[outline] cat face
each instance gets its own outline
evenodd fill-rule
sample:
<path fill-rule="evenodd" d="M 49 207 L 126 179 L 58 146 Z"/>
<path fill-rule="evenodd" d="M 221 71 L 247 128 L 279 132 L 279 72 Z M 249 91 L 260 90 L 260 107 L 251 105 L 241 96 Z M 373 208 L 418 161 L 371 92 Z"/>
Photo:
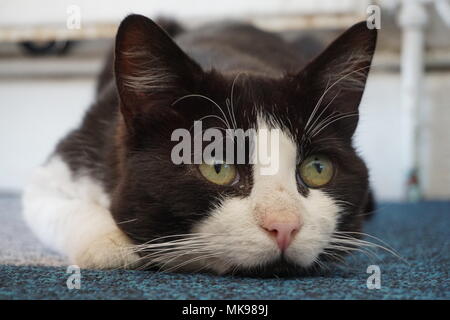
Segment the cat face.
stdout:
<path fill-rule="evenodd" d="M 192 60 L 152 21 L 142 16 L 128 16 L 120 26 L 116 41 L 115 75 L 121 103 L 122 122 L 118 126 L 117 142 L 120 158 L 118 167 L 119 179 L 113 196 L 112 213 L 119 226 L 138 246 L 145 266 L 156 266 L 165 270 L 206 271 L 255 275 L 294 273 L 308 271 L 340 256 L 346 251 L 336 245 L 338 237 L 359 232 L 370 198 L 367 168 L 352 146 L 351 140 L 358 122 L 358 108 L 376 43 L 376 31 L 367 29 L 364 22 L 353 26 L 303 69 L 281 77 L 245 73 L 223 74 L 213 70 L 203 70 Z M 228 129 L 253 130 L 257 142 L 265 144 L 272 137 L 276 138 L 276 148 L 270 148 L 266 163 L 261 161 L 247 139 L 243 143 L 246 154 L 244 163 L 173 163 L 172 151 L 178 142 L 171 139 L 174 131 L 181 128 L 191 133 L 195 121 L 201 121 L 203 130 L 214 128 L 222 132 Z M 268 174 L 263 169 L 276 161 L 276 169 Z M 207 145 L 202 140 L 202 152 Z"/>

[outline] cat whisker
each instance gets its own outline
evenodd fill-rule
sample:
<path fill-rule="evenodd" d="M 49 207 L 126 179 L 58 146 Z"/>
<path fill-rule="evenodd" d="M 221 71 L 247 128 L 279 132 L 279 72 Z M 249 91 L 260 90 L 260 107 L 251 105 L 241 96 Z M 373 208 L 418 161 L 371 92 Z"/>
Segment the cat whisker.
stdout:
<path fill-rule="evenodd" d="M 156 246 L 140 248 L 135 251 L 135 252 L 144 253 L 148 253 L 149 257 L 152 254 L 157 254 L 161 252 L 166 252 L 178 250 L 187 248 L 191 248 L 200 247 L 206 244 L 206 242 L 201 242 L 195 243 L 186 242 L 188 243 L 170 244 L 169 244 L 165 246 L 156 247 Z"/>
<path fill-rule="evenodd" d="M 356 73 L 359 73 L 365 69 L 367 69 L 371 67 L 370 65 L 358 69 L 348 73 L 342 76 L 335 81 L 330 85 L 329 86 L 330 78 L 328 81 L 325 88 L 324 92 L 318 100 L 312 112 L 309 117 L 305 126 L 305 131 L 309 130 L 309 128 L 311 121 L 313 121 L 318 109 L 319 109 L 322 102 L 327 93 L 335 86 L 342 81 L 346 79 L 350 76 Z M 338 96 L 336 96 L 331 100 L 333 100 Z M 305 136 L 304 134 L 305 138 L 307 138 L 306 134 Z"/>
<path fill-rule="evenodd" d="M 161 240 L 171 238 L 175 238 L 177 237 L 181 238 L 183 238 L 179 240 L 186 240 L 186 237 L 194 237 L 198 238 L 211 236 L 215 236 L 217 234 L 199 233 L 187 233 L 183 234 L 180 234 L 168 235 L 155 238 L 150 240 L 146 242 L 135 246 L 139 246 L 147 244 Z"/>
<path fill-rule="evenodd" d="M 334 201 L 338 204 L 342 204 L 354 207 L 358 207 L 356 205 L 348 201 L 338 199 Z"/>
<path fill-rule="evenodd" d="M 215 101 L 208 97 L 200 94 L 189 94 L 179 98 L 172 103 L 172 107 L 173 106 L 177 103 L 187 98 L 196 97 L 202 98 L 210 102 L 216 107 L 217 107 L 222 114 L 224 118 L 223 119 L 226 124 L 227 124 L 227 128 L 228 128 L 232 129 L 225 113 L 221 107 Z"/>
<path fill-rule="evenodd" d="M 134 222 L 138 220 L 137 218 L 133 218 L 135 219 L 131 219 L 123 221 L 117 222 L 118 225 L 123 224 Z"/>
<path fill-rule="evenodd" d="M 150 241 L 160 240 L 176 236 L 177 237 L 181 236 L 189 238 L 178 239 L 159 243 L 148 243 L 132 246 L 129 254 L 140 252 L 145 254 L 136 261 L 150 260 L 140 267 L 144 269 L 150 265 L 159 263 L 161 260 L 169 262 L 177 258 L 179 256 L 190 254 L 207 253 L 222 247 L 223 246 L 218 246 L 212 245 L 208 239 L 212 237 L 222 236 L 221 235 L 201 234 L 187 234 L 183 235 L 176 235 L 161 237 Z M 166 260 L 170 257 L 169 261 Z"/>
<path fill-rule="evenodd" d="M 157 257 L 157 256 L 162 254 L 166 251 L 174 252 L 175 251 L 180 250 L 180 248 L 173 248 L 167 249 L 169 248 L 164 248 L 157 251 L 152 251 L 152 252 L 140 257 L 132 263 L 137 263 L 143 261 L 143 260 L 147 260 L 150 258 L 154 256 Z M 127 252 L 124 256 L 125 257 L 130 256 L 128 255 L 134 254 L 145 251 L 147 250 L 139 249 L 141 250 L 131 250 Z"/>
<path fill-rule="evenodd" d="M 379 238 L 374 236 L 367 233 L 360 232 L 346 231 L 336 231 L 335 234 L 342 235 L 358 235 L 364 237 L 368 237 L 380 242 L 386 246 L 388 248 L 394 251 L 394 249 L 386 242 Z"/>
<path fill-rule="evenodd" d="M 325 255 L 323 256 L 332 257 L 330 258 L 335 260 L 330 263 L 333 263 L 334 261 L 334 265 L 338 267 L 343 267 L 347 270 L 357 271 L 359 272 L 360 270 L 355 267 L 353 267 L 350 265 L 349 265 L 348 261 L 344 260 L 341 256 L 335 253 L 327 251 L 327 250 L 331 250 L 330 249 L 326 249 L 321 253 Z"/>
<path fill-rule="evenodd" d="M 381 245 L 367 241 L 358 239 L 352 237 L 338 236 L 339 237 L 334 236 L 331 241 L 334 242 L 342 244 L 342 243 L 347 244 L 354 245 L 360 247 L 365 247 L 378 248 L 383 250 L 391 254 L 405 263 L 409 265 L 409 263 L 405 258 L 401 257 L 398 253 L 391 249 Z"/>
<path fill-rule="evenodd" d="M 216 115 L 207 115 L 195 121 L 200 121 L 211 118 L 215 118 L 219 120 L 226 126 L 228 126 L 228 123 L 226 122 L 220 117 Z M 194 128 L 194 123 L 190 128 L 189 131 L 192 131 L 193 126 Z"/>
<path fill-rule="evenodd" d="M 345 113 L 340 116 L 336 118 L 329 122 L 321 128 L 321 129 L 314 133 L 312 137 L 315 137 L 317 135 L 327 127 L 333 123 L 334 123 L 340 120 L 350 117 L 359 116 L 359 113 L 353 113 L 345 114 Z"/>
<path fill-rule="evenodd" d="M 355 245 L 351 246 L 347 246 L 340 244 L 331 244 L 327 246 L 326 245 L 326 249 L 331 249 L 347 253 L 353 252 L 353 251 L 362 253 L 368 257 L 369 258 L 375 258 L 376 260 L 380 260 L 380 257 L 372 251 L 370 249 L 362 247 Z M 335 243 L 337 242 L 333 242 L 331 243 Z"/>
<path fill-rule="evenodd" d="M 333 98 L 327 104 L 323 109 L 319 115 L 316 118 L 313 123 L 312 122 L 310 128 L 307 129 L 306 134 L 307 135 L 309 135 L 309 132 L 313 129 L 314 129 L 316 124 L 324 113 L 334 101 L 336 97 L 340 94 L 341 90 L 339 90 Z"/>
<path fill-rule="evenodd" d="M 212 253 L 199 256 L 193 258 L 182 262 L 183 263 L 178 264 L 167 269 L 166 268 L 165 270 L 163 265 L 160 269 L 160 271 L 169 272 L 176 270 L 184 266 L 188 265 L 192 263 L 200 260 L 204 260 L 207 258 L 215 257 L 220 255 L 224 253 L 220 252 L 214 252 L 216 253 Z M 165 266 L 167 264 L 166 262 Z"/>
<path fill-rule="evenodd" d="M 321 254 L 325 255 L 323 256 L 328 256 L 338 261 L 340 261 L 338 262 L 347 266 L 348 265 L 346 261 L 339 255 L 333 252 L 326 251 L 329 249 L 324 249 L 324 250 Z"/>
<path fill-rule="evenodd" d="M 325 270 L 329 270 L 330 268 L 330 267 L 321 261 L 320 260 L 318 255 L 314 260 L 313 262 L 313 266 L 317 266 L 319 267 L 319 271 Z"/>
<path fill-rule="evenodd" d="M 340 115 L 341 114 L 336 111 L 333 111 L 333 112 L 326 116 L 326 117 L 313 127 L 309 128 L 306 134 L 310 139 L 314 133 L 315 132 L 319 129 L 326 123 L 329 121 L 330 121 L 335 117 Z"/>
<path fill-rule="evenodd" d="M 240 76 L 242 73 L 243 72 L 239 72 L 235 77 L 232 84 L 231 89 L 231 108 L 234 121 L 235 127 L 236 128 L 237 128 L 237 124 L 235 115 L 234 110 L 234 90 L 235 84 L 237 80 Z"/>
<path fill-rule="evenodd" d="M 200 246 L 184 246 L 173 249 L 167 250 L 162 250 L 146 255 L 142 258 L 149 260 L 144 266 L 145 268 L 153 264 L 160 264 L 161 262 L 165 262 L 161 268 L 165 265 L 169 263 L 174 260 L 186 255 L 191 255 L 195 253 L 207 253 L 212 251 L 210 249 L 206 249 L 205 244 Z"/>
<path fill-rule="evenodd" d="M 166 260 L 175 256 L 176 255 L 180 255 L 180 256 L 184 255 L 179 252 L 183 253 L 182 249 L 177 251 L 165 252 L 160 252 L 146 255 L 140 258 L 139 260 L 145 262 L 140 266 L 139 270 L 145 270 L 152 266 L 154 266 L 158 265 L 163 262 L 168 261 Z"/>
<path fill-rule="evenodd" d="M 319 99 L 309 117 L 305 126 L 305 129 L 306 131 L 309 126 L 311 120 L 312 121 L 314 118 L 317 111 L 321 104 L 321 102 L 326 94 L 330 88 L 329 87 L 329 83 L 330 79 L 329 78 L 325 87 L 326 88 L 324 92 Z"/>
<path fill-rule="evenodd" d="M 191 248 L 188 247 L 184 248 L 179 248 L 176 250 L 164 251 L 156 252 L 152 254 L 145 255 L 143 258 L 151 264 L 159 264 L 164 261 L 164 264 L 168 264 L 174 260 L 187 255 L 206 253 L 210 252 L 209 250 L 205 250 L 200 248 Z"/>

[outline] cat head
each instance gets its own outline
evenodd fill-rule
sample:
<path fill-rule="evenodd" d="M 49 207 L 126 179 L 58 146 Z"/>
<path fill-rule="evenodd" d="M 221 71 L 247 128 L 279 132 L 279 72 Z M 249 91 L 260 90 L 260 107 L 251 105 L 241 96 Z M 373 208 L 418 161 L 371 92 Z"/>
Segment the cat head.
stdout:
<path fill-rule="evenodd" d="M 120 99 L 121 121 L 118 129 L 119 177 L 112 204 L 112 213 L 119 226 L 138 246 L 147 266 L 162 267 L 166 270 L 209 270 L 217 273 L 270 274 L 306 271 L 344 254 L 348 247 L 342 239 L 359 233 L 369 200 L 368 170 L 352 146 L 352 138 L 358 122 L 358 109 L 365 85 L 376 43 L 376 30 L 368 30 L 365 23 L 358 23 L 346 31 L 305 67 L 280 77 L 250 73 L 225 74 L 215 70 L 204 70 L 152 21 L 142 16 L 130 15 L 121 24 L 116 38 L 115 59 L 115 77 Z M 224 161 L 193 163 L 175 163 L 173 150 L 180 144 L 172 135 L 179 129 L 192 134 L 188 137 L 193 146 L 199 134 L 194 134 L 196 121 L 202 121 L 200 149 L 183 150 L 194 157 L 207 147 L 206 130 L 215 128 L 219 133 L 231 129 L 250 130 L 254 134 L 244 139 L 243 150 L 248 153 L 244 161 L 231 163 Z M 267 162 L 263 163 L 249 140 L 251 136 L 264 145 L 273 137 L 277 146 L 269 151 Z M 275 160 L 275 170 L 268 174 L 261 170 Z"/>

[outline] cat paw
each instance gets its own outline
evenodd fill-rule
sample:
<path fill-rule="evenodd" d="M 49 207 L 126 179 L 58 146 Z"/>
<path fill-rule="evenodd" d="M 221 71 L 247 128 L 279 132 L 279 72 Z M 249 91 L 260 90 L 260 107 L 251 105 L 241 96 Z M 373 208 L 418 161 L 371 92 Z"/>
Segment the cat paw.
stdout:
<path fill-rule="evenodd" d="M 90 269 L 132 269 L 138 267 L 139 255 L 132 250 L 132 243 L 121 231 L 117 230 L 118 231 L 111 232 L 95 239 L 81 249 L 71 258 L 72 262 L 81 268 Z"/>

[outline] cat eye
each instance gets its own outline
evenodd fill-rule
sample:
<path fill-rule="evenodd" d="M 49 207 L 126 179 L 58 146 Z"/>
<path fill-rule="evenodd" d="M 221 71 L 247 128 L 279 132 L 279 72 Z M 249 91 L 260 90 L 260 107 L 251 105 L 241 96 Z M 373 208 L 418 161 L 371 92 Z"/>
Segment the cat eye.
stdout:
<path fill-rule="evenodd" d="M 237 177 L 237 171 L 234 165 L 223 163 L 218 163 L 208 164 L 204 163 L 199 165 L 199 170 L 203 177 L 209 181 L 216 184 L 221 185 L 229 185 L 236 181 Z"/>
<path fill-rule="evenodd" d="M 299 175 L 302 181 L 309 187 L 314 188 L 318 188 L 325 185 L 332 179 L 334 171 L 333 165 L 330 159 L 323 155 L 311 155 L 302 162 L 299 167 Z"/>

